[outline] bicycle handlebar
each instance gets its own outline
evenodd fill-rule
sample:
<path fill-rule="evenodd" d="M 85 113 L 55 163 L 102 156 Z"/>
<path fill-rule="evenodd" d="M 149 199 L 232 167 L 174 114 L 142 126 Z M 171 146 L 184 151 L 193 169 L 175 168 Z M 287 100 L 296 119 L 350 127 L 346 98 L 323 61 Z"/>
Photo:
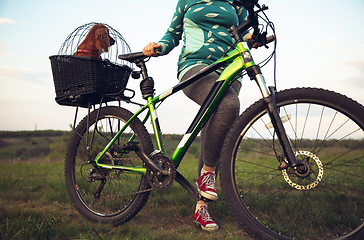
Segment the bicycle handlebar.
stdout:
<path fill-rule="evenodd" d="M 262 7 L 258 4 L 258 0 L 234 0 L 234 4 L 235 4 L 239 6 L 243 6 L 248 12 L 248 17 L 246 22 L 240 25 L 235 25 L 228 29 L 230 33 L 231 37 L 233 37 L 236 41 L 237 42 L 241 42 L 241 35 L 247 31 L 252 27 L 254 31 L 253 34 L 253 38 L 258 39 L 262 42 L 266 42 L 266 32 L 265 34 L 261 34 L 259 28 L 258 13 L 264 11 L 268 9 L 268 7 L 264 5 Z M 259 8 L 258 9 L 257 11 L 253 11 L 255 6 Z"/>
<path fill-rule="evenodd" d="M 260 40 L 249 39 L 248 41 L 248 45 L 250 49 L 253 48 L 257 49 L 258 48 L 264 46 L 267 48 L 268 48 L 267 44 L 272 42 L 276 40 L 276 37 L 272 35 L 273 36 L 265 37 L 264 35 L 264 39 Z"/>

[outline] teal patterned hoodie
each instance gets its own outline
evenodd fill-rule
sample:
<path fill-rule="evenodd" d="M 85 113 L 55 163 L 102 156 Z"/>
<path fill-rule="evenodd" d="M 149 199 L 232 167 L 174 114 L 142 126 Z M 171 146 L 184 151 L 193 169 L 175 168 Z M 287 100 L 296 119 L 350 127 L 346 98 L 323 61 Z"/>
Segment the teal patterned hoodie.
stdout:
<path fill-rule="evenodd" d="M 183 36 L 184 44 L 178 62 L 178 74 L 180 79 L 185 72 L 195 65 L 208 65 L 214 62 L 225 54 L 232 45 L 234 40 L 231 38 L 227 29 L 233 25 L 240 24 L 246 21 L 247 16 L 247 12 L 244 8 L 233 5 L 232 0 L 179 0 L 172 20 L 169 28 L 162 39 L 158 42 L 163 46 L 162 55 L 168 54 L 172 49 L 178 45 Z"/>

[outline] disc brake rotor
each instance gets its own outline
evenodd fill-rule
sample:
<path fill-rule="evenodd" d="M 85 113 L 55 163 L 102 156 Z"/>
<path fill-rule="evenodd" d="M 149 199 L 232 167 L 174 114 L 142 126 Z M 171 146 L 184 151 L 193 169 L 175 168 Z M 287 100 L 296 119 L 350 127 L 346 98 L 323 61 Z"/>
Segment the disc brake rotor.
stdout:
<path fill-rule="evenodd" d="M 296 157 L 301 157 L 305 159 L 303 162 L 308 167 L 308 171 L 306 174 L 302 175 L 297 174 L 297 170 L 293 169 L 288 169 L 290 170 L 284 169 L 282 170 L 282 174 L 286 182 L 293 188 L 300 190 L 309 190 L 314 188 L 322 181 L 324 172 L 323 165 L 319 158 L 314 154 L 308 151 L 300 150 L 295 153 Z"/>

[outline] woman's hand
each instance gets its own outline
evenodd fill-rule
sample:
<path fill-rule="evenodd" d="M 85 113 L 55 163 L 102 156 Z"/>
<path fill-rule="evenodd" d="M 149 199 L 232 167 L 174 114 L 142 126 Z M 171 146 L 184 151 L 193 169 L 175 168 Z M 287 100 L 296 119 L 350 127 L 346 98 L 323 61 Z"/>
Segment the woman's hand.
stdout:
<path fill-rule="evenodd" d="M 148 44 L 143 48 L 143 51 L 144 55 L 151 57 L 152 56 L 156 56 L 155 50 L 160 49 L 160 50 L 162 49 L 162 45 L 160 44 L 154 43 L 156 42 L 152 42 Z"/>
<path fill-rule="evenodd" d="M 248 33 L 250 34 L 245 35 L 243 40 L 247 42 L 249 42 L 247 41 L 253 38 L 253 34 L 252 33 Z M 255 43 L 254 43 L 252 47 L 255 48 L 259 47 L 259 44 Z"/>
<path fill-rule="evenodd" d="M 252 35 L 254 34 L 250 33 L 248 34 L 246 34 L 243 39 L 245 41 L 249 41 L 247 40 L 252 39 Z"/>

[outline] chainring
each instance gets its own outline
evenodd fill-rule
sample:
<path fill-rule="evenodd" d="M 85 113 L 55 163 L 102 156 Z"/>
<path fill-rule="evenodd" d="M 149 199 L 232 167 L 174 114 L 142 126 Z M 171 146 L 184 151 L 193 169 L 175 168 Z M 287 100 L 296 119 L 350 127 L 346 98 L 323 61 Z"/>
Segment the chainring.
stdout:
<path fill-rule="evenodd" d="M 175 178 L 176 173 L 174 165 L 174 163 L 167 157 L 159 154 L 152 156 L 152 160 L 158 164 L 163 170 L 167 170 L 169 174 L 165 175 L 161 173 L 159 174 L 153 172 L 149 169 L 147 169 L 146 175 L 147 181 L 152 188 L 157 191 L 164 191 L 168 189 L 173 183 Z"/>

